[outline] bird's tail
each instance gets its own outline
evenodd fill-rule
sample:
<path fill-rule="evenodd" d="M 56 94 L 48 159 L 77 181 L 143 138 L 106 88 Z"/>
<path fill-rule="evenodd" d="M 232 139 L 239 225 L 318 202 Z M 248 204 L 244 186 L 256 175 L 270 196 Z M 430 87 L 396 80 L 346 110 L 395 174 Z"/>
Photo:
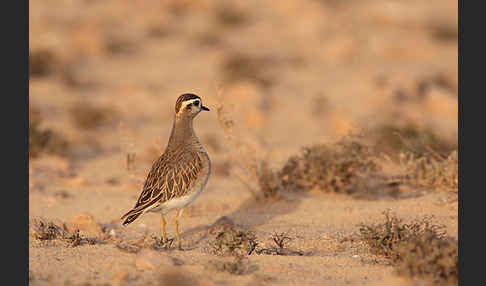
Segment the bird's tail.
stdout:
<path fill-rule="evenodd" d="M 138 210 L 133 209 L 131 210 L 121 217 L 122 223 L 124 226 L 131 223 L 137 219 L 143 212 L 139 210 Z"/>

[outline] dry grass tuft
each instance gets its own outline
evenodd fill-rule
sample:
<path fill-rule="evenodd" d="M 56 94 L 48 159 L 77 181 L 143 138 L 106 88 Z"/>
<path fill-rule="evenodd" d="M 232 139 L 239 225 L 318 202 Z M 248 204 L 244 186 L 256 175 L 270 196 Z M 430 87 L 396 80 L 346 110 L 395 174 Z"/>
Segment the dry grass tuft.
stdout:
<path fill-rule="evenodd" d="M 49 222 L 41 218 L 37 218 L 32 220 L 30 224 L 31 231 L 31 235 L 36 239 L 43 241 L 60 240 L 67 243 L 66 246 L 73 247 L 85 244 L 94 245 L 99 241 L 95 238 L 88 238 L 80 236 L 79 230 L 75 230 L 74 232 L 70 233 L 67 228 L 65 224 L 60 226 L 51 221 Z"/>
<path fill-rule="evenodd" d="M 413 152 L 417 158 L 430 154 L 432 152 L 442 155 L 448 154 L 455 149 L 457 149 L 457 145 L 445 142 L 429 129 L 423 130 L 412 124 L 408 124 L 402 127 L 389 124 L 384 124 L 374 128 L 371 132 L 371 134 L 374 138 L 375 152 L 384 153 L 394 160 L 399 160 L 399 154 L 405 152 Z"/>
<path fill-rule="evenodd" d="M 50 154 L 63 156 L 67 156 L 69 151 L 69 143 L 59 134 L 50 129 L 43 129 L 40 127 L 42 122 L 41 118 L 38 112 L 33 107 L 29 106 L 29 157 L 32 158 L 38 157 L 42 153 L 46 153 Z"/>
<path fill-rule="evenodd" d="M 404 224 L 402 220 L 393 215 L 388 211 L 384 212 L 385 218 L 385 222 L 379 224 L 367 225 L 362 224 L 360 227 L 360 237 L 370 248 L 373 253 L 385 257 L 395 266 L 399 274 L 413 278 L 425 279 L 436 285 L 454 284 L 457 283 L 458 271 L 458 255 L 457 240 L 451 237 L 446 236 L 442 226 L 432 224 L 431 217 L 426 217 L 420 220 L 415 220 L 408 224 Z"/>
<path fill-rule="evenodd" d="M 281 184 L 283 188 L 300 191 L 307 191 L 316 188 L 324 192 L 329 192 L 340 193 L 347 192 L 352 185 L 356 182 L 359 176 L 365 175 L 379 171 L 380 167 L 375 161 L 376 157 L 370 148 L 363 144 L 353 140 L 344 139 L 333 145 L 316 145 L 304 148 L 301 154 L 290 158 L 279 172 L 277 177 L 281 178 Z"/>
<path fill-rule="evenodd" d="M 71 106 L 70 111 L 71 116 L 74 123 L 77 127 L 84 129 L 93 129 L 107 124 L 114 123 L 117 117 L 117 113 L 113 110 L 109 108 L 102 107 L 98 107 L 88 103 L 84 102 L 79 102 Z"/>
<path fill-rule="evenodd" d="M 213 254 L 224 256 L 241 256 L 250 255 L 255 249 L 257 245 L 256 237 L 254 233 L 250 231 L 245 231 L 235 226 L 231 226 L 223 230 L 215 232 L 215 236 L 210 243 L 212 250 Z"/>
<path fill-rule="evenodd" d="M 413 153 L 402 153 L 400 157 L 401 165 L 406 168 L 408 175 L 408 181 L 416 185 L 429 188 L 451 190 L 458 192 L 458 160 L 457 151 L 453 151 L 445 158 L 436 155 L 422 156 L 417 158 Z"/>

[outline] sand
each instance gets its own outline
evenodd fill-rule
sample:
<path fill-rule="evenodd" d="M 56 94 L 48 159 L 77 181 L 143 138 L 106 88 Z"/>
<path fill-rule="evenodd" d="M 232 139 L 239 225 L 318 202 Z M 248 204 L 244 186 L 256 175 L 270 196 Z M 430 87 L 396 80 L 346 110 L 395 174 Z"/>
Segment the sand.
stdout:
<path fill-rule="evenodd" d="M 365 200 L 337 194 L 288 192 L 278 200 L 256 202 L 249 191 L 234 175 L 245 156 L 235 155 L 233 142 L 227 139 L 218 119 L 218 107 L 222 105 L 234 124 L 234 135 L 247 153 L 265 159 L 276 169 L 304 146 L 319 143 L 332 143 L 349 134 L 385 122 L 412 122 L 418 126 L 431 129 L 445 142 L 457 142 L 457 38 L 457 1 L 265 1 L 249 1 L 235 5 L 234 14 L 220 1 L 101 1 L 30 1 L 30 51 L 50 50 L 55 60 L 53 71 L 46 76 L 31 76 L 29 101 L 39 112 L 43 126 L 64 135 L 72 149 L 69 157 L 45 154 L 30 160 L 29 217 L 80 225 L 80 215 L 91 218 L 80 230 L 82 236 L 98 236 L 98 243 L 70 247 L 60 240 L 44 241 L 29 237 L 29 262 L 30 284 L 37 285 L 410 285 L 409 279 L 396 275 L 392 266 L 373 262 L 377 259 L 364 244 L 342 242 L 358 230 L 360 223 L 376 223 L 383 220 L 383 211 L 390 209 L 406 221 L 430 215 L 453 237 L 457 237 L 458 220 L 457 194 L 441 190 L 426 189 L 419 197 Z M 145 237 L 160 236 L 160 217 L 156 214 L 147 214 L 125 228 L 118 219 L 134 205 L 151 164 L 164 149 L 170 133 L 175 99 L 184 92 L 195 92 L 212 111 L 198 115 L 193 126 L 213 161 L 213 172 L 205 190 L 183 214 L 181 224 L 184 251 L 172 249 L 131 253 L 116 247 L 119 242 L 129 243 Z M 225 215 L 243 229 L 253 231 L 262 245 L 272 245 L 271 234 L 285 232 L 291 239 L 287 246 L 310 254 L 305 256 L 249 255 L 244 274 L 234 275 L 211 268 L 211 261 L 232 261 L 230 257 L 220 257 L 210 253 L 208 231 L 213 223 Z M 72 106 L 88 103 L 111 110 L 114 119 L 95 128 L 82 129 L 73 122 Z M 224 65 L 240 55 L 249 57 L 254 68 L 234 80 Z M 126 153 L 136 154 L 132 168 L 127 170 Z M 173 224 L 168 224 L 168 237 L 174 237 Z M 424 81 L 427 88 L 421 92 L 419 87 Z"/>

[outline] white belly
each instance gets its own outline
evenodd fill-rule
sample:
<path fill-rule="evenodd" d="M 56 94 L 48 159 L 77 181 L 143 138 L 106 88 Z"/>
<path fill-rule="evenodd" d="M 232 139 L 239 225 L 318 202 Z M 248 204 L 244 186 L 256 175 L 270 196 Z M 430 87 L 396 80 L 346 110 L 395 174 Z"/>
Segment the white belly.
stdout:
<path fill-rule="evenodd" d="M 180 209 L 184 208 L 195 200 L 200 193 L 201 193 L 202 189 L 200 191 L 192 193 L 192 194 L 173 199 L 166 202 L 160 205 L 156 209 L 150 210 L 152 211 L 159 212 L 165 215 L 171 211 L 176 209 Z"/>

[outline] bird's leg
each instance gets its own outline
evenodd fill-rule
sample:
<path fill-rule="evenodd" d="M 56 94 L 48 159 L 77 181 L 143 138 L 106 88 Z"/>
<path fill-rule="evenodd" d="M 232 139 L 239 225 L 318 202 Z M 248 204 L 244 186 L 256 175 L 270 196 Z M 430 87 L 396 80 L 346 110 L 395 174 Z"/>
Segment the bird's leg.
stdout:
<path fill-rule="evenodd" d="M 181 239 L 178 227 L 179 225 L 178 221 L 183 212 L 183 209 L 179 209 L 177 213 L 174 218 L 174 223 L 176 235 L 177 236 L 178 248 L 180 250 L 182 250 L 181 241 Z"/>
<path fill-rule="evenodd" d="M 167 240 L 165 226 L 166 226 L 166 222 L 163 215 L 161 215 L 161 226 L 162 242 L 165 243 L 167 242 Z"/>

